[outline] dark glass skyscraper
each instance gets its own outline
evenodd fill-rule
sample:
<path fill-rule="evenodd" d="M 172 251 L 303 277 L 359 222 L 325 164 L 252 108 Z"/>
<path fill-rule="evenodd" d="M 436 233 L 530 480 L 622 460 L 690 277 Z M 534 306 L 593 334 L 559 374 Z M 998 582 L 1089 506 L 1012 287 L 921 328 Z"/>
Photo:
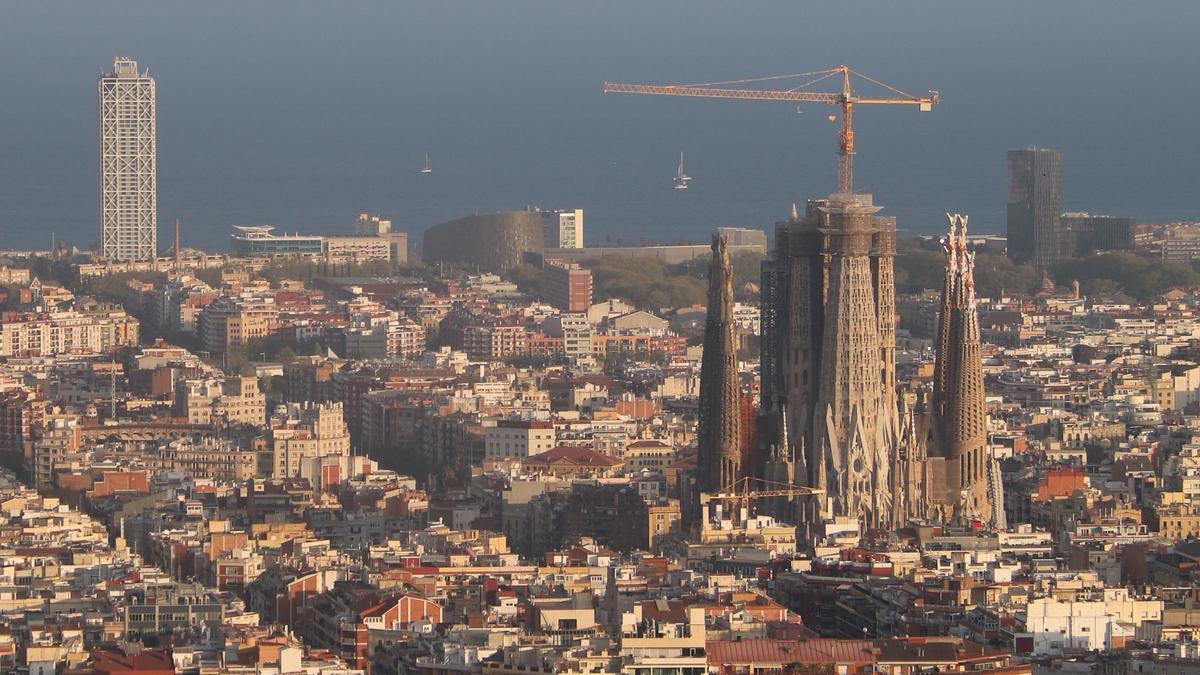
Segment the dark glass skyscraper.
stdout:
<path fill-rule="evenodd" d="M 1007 213 L 1008 256 L 1017 262 L 1032 262 L 1039 271 L 1045 271 L 1064 254 L 1060 250 L 1061 199 L 1060 194 L 1060 153 L 1056 150 L 1030 148 L 1008 151 L 1009 193 Z"/>

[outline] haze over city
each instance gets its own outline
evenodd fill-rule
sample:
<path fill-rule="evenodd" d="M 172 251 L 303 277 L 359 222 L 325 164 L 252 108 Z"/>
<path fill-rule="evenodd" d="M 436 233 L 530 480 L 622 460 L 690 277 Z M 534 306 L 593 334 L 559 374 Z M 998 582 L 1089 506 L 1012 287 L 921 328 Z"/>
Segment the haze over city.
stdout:
<path fill-rule="evenodd" d="M 1148 223 L 1195 217 L 1194 178 L 1200 170 L 1194 112 L 1200 93 L 1190 70 L 1200 3 L 1156 2 L 1153 11 L 1131 11 L 1121 2 L 894 3 L 563 3 L 520 0 L 504 3 L 324 3 L 296 5 L 221 2 L 7 3 L 0 12 L 0 86 L 7 92 L 0 130 L 0 231 L 6 248 L 47 246 L 51 232 L 84 250 L 96 242 L 96 78 L 117 55 L 133 57 L 158 80 L 159 223 L 181 217 L 188 245 L 225 249 L 232 224 L 270 223 L 284 229 L 314 232 L 346 227 L 358 211 L 384 212 L 418 239 L 421 229 L 463 214 L 538 205 L 582 207 L 588 212 L 588 243 L 697 240 L 721 224 L 765 228 L 786 216 L 790 202 L 831 191 L 835 180 L 834 131 L 825 105 L 713 101 L 602 95 L 601 81 L 690 83 L 809 71 L 845 64 L 915 94 L 938 88 L 943 102 L 932 112 L 861 110 L 858 117 L 858 189 L 873 192 L 903 232 L 939 232 L 946 209 L 969 211 L 976 232 L 1004 232 L 1006 150 L 1035 144 L 1062 151 L 1063 207 L 1126 214 Z M 680 150 L 686 152 L 691 190 L 672 191 L 671 180 Z M 436 171 L 430 176 L 417 173 L 427 152 Z"/>
<path fill-rule="evenodd" d="M 1033 2 L 559 1 L 451 2 L 33 2 L 0 4 L 0 583 L 0 675 L 913 675 L 917 673 L 1200 675 L 1200 219 L 1194 182 L 1200 170 L 1195 51 L 1200 2 Z"/>

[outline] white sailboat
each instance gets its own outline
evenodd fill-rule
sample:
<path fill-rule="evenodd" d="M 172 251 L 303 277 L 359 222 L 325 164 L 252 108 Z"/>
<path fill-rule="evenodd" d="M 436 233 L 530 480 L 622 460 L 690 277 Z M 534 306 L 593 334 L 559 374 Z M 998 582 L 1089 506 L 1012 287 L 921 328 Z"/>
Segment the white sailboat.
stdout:
<path fill-rule="evenodd" d="M 677 190 L 683 190 L 688 188 L 688 182 L 692 179 L 684 172 L 684 156 L 681 150 L 680 158 L 675 179 L 675 183 L 674 188 Z"/>
<path fill-rule="evenodd" d="M 432 168 L 429 159 L 428 152 L 425 155 L 424 163 L 419 173 L 426 174 L 432 173 Z"/>

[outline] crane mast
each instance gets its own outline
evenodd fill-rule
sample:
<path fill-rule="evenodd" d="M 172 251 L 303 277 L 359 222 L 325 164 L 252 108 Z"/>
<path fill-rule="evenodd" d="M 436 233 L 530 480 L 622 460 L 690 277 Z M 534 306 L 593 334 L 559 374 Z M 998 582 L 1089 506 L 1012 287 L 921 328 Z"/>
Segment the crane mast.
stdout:
<path fill-rule="evenodd" d="M 937 90 L 930 90 L 927 96 L 916 97 L 842 65 L 835 68 L 814 72 L 692 85 L 653 85 L 603 82 L 603 92 L 749 100 L 816 102 L 840 106 L 841 116 L 838 137 L 838 193 L 853 193 L 853 159 L 855 152 L 855 139 L 853 127 L 853 116 L 856 105 L 916 105 L 919 111 L 927 112 L 941 100 Z M 851 74 L 893 92 L 897 96 L 883 97 L 862 97 L 853 92 Z M 751 85 L 769 81 L 782 81 L 794 78 L 814 78 L 789 89 L 760 89 L 730 85 Z M 841 90 L 836 92 L 809 91 L 805 89 L 819 81 L 841 75 Z"/>

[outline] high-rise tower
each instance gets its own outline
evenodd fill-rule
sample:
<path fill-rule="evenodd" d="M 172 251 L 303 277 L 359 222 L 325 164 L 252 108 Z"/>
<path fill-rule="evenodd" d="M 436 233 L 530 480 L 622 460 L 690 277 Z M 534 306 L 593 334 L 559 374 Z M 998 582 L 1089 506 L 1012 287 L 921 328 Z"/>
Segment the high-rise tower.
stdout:
<path fill-rule="evenodd" d="M 1039 272 L 1044 272 L 1063 255 L 1071 253 L 1061 251 L 1060 153 L 1056 150 L 1030 148 L 1008 151 L 1009 193 L 1007 211 L 1007 230 L 1008 254 L 1015 262 L 1032 262 Z"/>
<path fill-rule="evenodd" d="M 993 485 L 998 469 L 988 449 L 980 332 L 975 301 L 973 273 L 974 257 L 967 249 L 967 216 L 949 215 L 950 229 L 945 241 L 947 263 L 935 344 L 937 349 L 928 428 L 926 490 L 931 515 L 938 519 L 976 519 L 995 525 Z"/>
<path fill-rule="evenodd" d="M 740 407 L 741 390 L 737 368 L 733 300 L 732 274 L 726 236 L 718 235 L 713 237 L 707 311 L 701 368 L 699 404 L 698 457 L 699 490 L 707 492 L 716 492 L 728 487 L 742 475 L 741 447 L 742 441 Z"/>
<path fill-rule="evenodd" d="M 802 455 L 797 481 L 826 491 L 825 515 L 856 517 L 868 527 L 892 527 L 908 515 L 893 507 L 893 472 L 901 439 L 895 384 L 894 287 L 895 219 L 876 215 L 878 209 L 869 194 L 834 194 L 826 199 L 810 201 L 802 219 L 794 209 L 792 219 L 777 226 L 775 259 L 764 265 L 763 407 L 767 412 L 776 409 L 781 399 L 787 402 L 793 444 Z"/>
<path fill-rule="evenodd" d="M 114 59 L 112 73 L 102 76 L 98 83 L 99 106 L 99 166 L 100 178 L 99 251 L 104 258 L 119 260 L 147 260 L 157 256 L 156 159 L 156 106 L 155 81 L 146 73 L 139 73 L 136 61 L 122 57 Z"/>

